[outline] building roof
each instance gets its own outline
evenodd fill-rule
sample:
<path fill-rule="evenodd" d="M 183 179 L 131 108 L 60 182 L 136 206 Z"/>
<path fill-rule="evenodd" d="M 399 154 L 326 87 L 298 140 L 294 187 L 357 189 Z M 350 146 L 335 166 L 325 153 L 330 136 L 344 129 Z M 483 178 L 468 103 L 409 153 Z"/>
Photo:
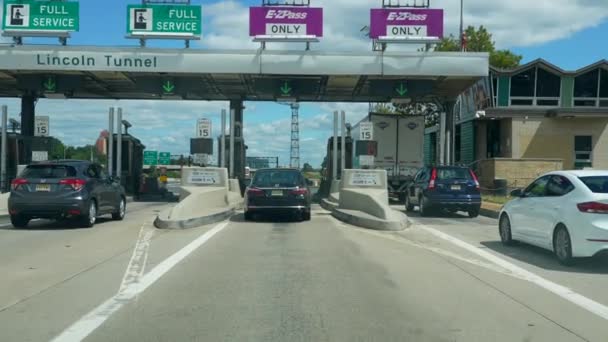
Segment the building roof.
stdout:
<path fill-rule="evenodd" d="M 598 61 L 592 64 L 576 70 L 565 70 L 551 63 L 544 59 L 540 58 L 519 66 L 513 69 L 503 69 L 492 67 L 490 67 L 491 72 L 498 75 L 503 75 L 508 76 L 513 75 L 528 69 L 534 67 L 540 66 L 553 72 L 560 75 L 571 75 L 575 76 L 580 75 L 592 70 L 603 67 L 608 69 L 608 60 L 604 59 Z"/>

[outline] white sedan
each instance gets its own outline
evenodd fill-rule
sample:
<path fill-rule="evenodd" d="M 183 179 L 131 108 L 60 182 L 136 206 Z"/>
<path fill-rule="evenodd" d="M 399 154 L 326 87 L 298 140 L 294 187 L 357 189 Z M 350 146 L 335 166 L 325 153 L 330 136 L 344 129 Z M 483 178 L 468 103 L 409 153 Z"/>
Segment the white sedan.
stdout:
<path fill-rule="evenodd" d="M 503 244 L 510 245 L 516 240 L 535 245 L 553 251 L 560 262 L 566 265 L 572 264 L 573 258 L 580 257 L 591 257 L 603 252 L 608 252 L 608 171 L 580 170 L 582 171 L 557 171 L 546 174 L 537 179 L 524 190 L 514 190 L 510 195 L 515 198 L 504 206 L 499 217 L 499 233 Z"/>

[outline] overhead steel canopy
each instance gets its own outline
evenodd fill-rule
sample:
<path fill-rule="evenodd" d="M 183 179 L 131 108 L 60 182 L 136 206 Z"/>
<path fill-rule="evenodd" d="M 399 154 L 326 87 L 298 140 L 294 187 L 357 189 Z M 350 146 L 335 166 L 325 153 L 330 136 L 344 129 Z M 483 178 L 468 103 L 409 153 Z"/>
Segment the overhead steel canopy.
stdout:
<path fill-rule="evenodd" d="M 354 53 L 338 52 L 251 50 L 247 51 L 94 47 L 82 46 L 2 46 L 0 50 L 0 97 L 17 97 L 26 92 L 49 98 L 132 99 L 164 99 L 274 101 L 288 98 L 303 101 L 342 102 L 382 102 L 400 98 L 425 98 L 429 97 L 454 98 L 490 71 L 487 53 L 396 52 L 364 52 Z"/>

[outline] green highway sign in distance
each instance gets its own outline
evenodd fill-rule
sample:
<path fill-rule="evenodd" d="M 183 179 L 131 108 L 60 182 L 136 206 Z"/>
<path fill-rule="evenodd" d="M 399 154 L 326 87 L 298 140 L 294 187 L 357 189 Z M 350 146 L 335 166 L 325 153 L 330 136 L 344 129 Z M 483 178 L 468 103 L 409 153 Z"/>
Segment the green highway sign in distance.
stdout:
<path fill-rule="evenodd" d="M 144 33 L 149 34 L 159 33 L 164 34 L 172 33 L 177 34 L 190 34 L 197 36 L 201 36 L 201 22 L 202 12 L 201 5 L 129 5 L 127 12 L 128 19 L 127 22 L 127 32 L 130 34 Z"/>
<path fill-rule="evenodd" d="M 158 161 L 158 152 L 156 151 L 144 151 L 144 165 L 157 165 Z"/>
<path fill-rule="evenodd" d="M 170 165 L 171 155 L 169 152 L 160 152 L 158 155 L 158 164 L 161 165 Z"/>
<path fill-rule="evenodd" d="M 20 0 L 5 0 L 4 3 L 3 23 L 2 28 L 6 31 L 79 31 L 79 2 L 75 1 L 64 1 L 66 2 L 52 1 Z"/>

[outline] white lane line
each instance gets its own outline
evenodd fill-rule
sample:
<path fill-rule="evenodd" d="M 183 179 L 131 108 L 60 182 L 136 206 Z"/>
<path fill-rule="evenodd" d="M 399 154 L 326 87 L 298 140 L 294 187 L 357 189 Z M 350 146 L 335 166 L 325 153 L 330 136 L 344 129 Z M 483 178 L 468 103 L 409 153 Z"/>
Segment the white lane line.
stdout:
<path fill-rule="evenodd" d="M 410 246 L 429 251 L 436 254 L 471 264 L 480 267 L 502 274 L 516 278 L 526 280 L 508 270 L 501 268 L 490 262 L 483 261 L 479 259 L 468 258 L 444 249 L 436 247 L 425 245 L 421 243 L 409 240 L 405 236 L 394 233 L 384 232 L 384 233 L 360 228 L 356 228 L 358 232 L 393 241 L 405 244 Z M 348 226 L 340 221 L 337 221 L 337 225 L 352 230 L 353 226 Z"/>
<path fill-rule="evenodd" d="M 608 321 L 608 307 L 582 295 L 566 287 L 553 282 L 524 269 L 493 254 L 452 236 L 430 227 L 420 224 L 416 224 L 420 229 L 424 230 L 433 235 L 480 256 L 489 261 L 511 272 L 519 278 L 526 280 L 539 286 L 602 318 Z"/>
<path fill-rule="evenodd" d="M 155 228 L 149 226 L 146 221 L 141 227 L 136 244 L 121 283 L 118 293 L 120 293 L 130 285 L 139 281 L 144 272 L 149 250 L 151 240 L 156 230 Z"/>
<path fill-rule="evenodd" d="M 208 241 L 227 226 L 229 222 L 224 222 L 219 224 L 184 247 L 160 263 L 149 272 L 136 282 L 131 283 L 120 292 L 100 305 L 77 321 L 52 340 L 52 342 L 66 342 L 81 341 L 105 322 L 110 316 L 116 312 L 131 300 L 144 291 L 180 262 L 197 249 Z"/>

